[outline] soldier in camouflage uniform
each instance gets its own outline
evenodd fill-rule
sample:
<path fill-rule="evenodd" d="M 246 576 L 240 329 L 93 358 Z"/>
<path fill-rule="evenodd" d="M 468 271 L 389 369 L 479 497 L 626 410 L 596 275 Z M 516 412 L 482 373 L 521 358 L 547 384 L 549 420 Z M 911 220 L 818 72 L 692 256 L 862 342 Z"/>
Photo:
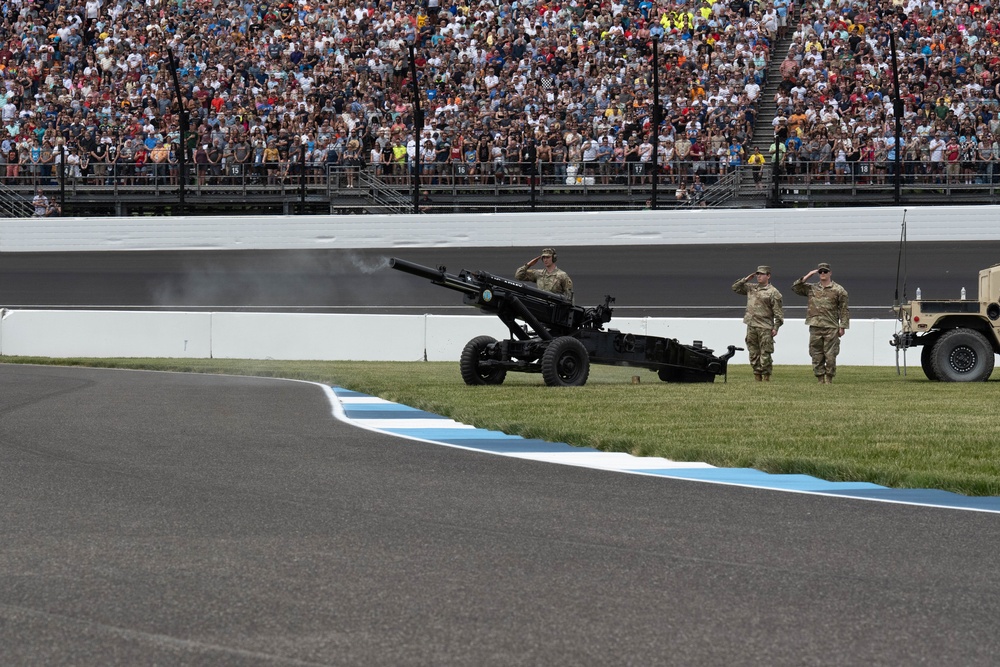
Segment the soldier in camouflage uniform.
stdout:
<path fill-rule="evenodd" d="M 772 373 L 772 354 L 774 350 L 774 339 L 783 323 L 782 294 L 770 283 L 771 275 L 771 267 L 762 265 L 757 267 L 755 272 L 737 280 L 731 287 L 735 293 L 747 296 L 747 305 L 744 321 L 747 325 L 746 341 L 751 363 L 756 381 L 769 381 Z M 751 282 L 755 277 L 756 283 Z"/>
<path fill-rule="evenodd" d="M 836 358 L 840 350 L 840 340 L 849 326 L 848 293 L 843 287 L 833 281 L 830 265 L 826 263 L 820 263 L 818 267 L 796 281 L 791 288 L 795 293 L 808 298 L 807 316 L 805 322 L 809 327 L 810 335 L 809 349 L 812 360 L 814 373 L 821 384 L 831 384 L 836 373 Z M 806 281 L 815 274 L 819 274 L 819 283 L 807 283 Z"/>
<path fill-rule="evenodd" d="M 539 289 L 563 295 L 573 300 L 573 284 L 568 274 L 556 266 L 557 255 L 553 248 L 544 248 L 539 256 L 532 259 L 524 265 L 518 268 L 515 274 L 515 279 L 520 281 L 535 282 Z M 541 260 L 545 269 L 534 270 L 530 268 Z"/>

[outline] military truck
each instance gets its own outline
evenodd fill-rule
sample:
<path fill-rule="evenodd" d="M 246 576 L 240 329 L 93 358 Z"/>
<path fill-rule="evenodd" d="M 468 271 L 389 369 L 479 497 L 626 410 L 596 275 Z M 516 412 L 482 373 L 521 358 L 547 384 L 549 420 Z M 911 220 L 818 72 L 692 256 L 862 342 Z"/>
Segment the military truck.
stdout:
<path fill-rule="evenodd" d="M 1000 263 L 979 272 L 979 300 L 926 300 L 918 299 L 894 308 L 900 320 L 902 330 L 893 336 L 889 343 L 898 351 L 921 346 L 921 366 L 926 376 L 932 381 L 955 382 L 985 382 L 993 372 L 996 354 L 1000 352 Z"/>

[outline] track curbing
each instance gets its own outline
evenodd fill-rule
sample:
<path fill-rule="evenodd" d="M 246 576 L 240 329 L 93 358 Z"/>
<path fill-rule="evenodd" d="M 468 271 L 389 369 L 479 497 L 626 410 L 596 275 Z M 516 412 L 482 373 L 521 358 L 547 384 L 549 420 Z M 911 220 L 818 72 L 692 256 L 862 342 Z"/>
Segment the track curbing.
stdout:
<path fill-rule="evenodd" d="M 339 387 L 322 386 L 327 393 L 337 419 L 358 427 L 406 439 L 489 454 L 624 473 L 776 491 L 918 506 L 995 513 L 1000 513 L 1000 497 L 967 496 L 935 489 L 897 489 L 866 482 L 835 482 L 800 474 L 772 474 L 749 468 L 720 468 L 701 462 L 678 462 L 656 457 L 642 457 L 534 439 L 478 428 L 432 413 Z"/>

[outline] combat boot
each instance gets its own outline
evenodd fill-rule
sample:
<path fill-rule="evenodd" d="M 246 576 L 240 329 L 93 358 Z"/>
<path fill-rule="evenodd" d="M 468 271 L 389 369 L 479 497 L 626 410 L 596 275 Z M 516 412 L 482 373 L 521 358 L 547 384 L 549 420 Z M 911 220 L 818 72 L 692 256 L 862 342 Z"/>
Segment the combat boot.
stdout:
<path fill-rule="evenodd" d="M 755 373 L 754 375 L 755 381 L 760 382 L 762 381 L 762 375 L 759 373 Z"/>
<path fill-rule="evenodd" d="M 825 378 L 825 383 L 828 384 L 832 384 L 833 382 L 833 375 L 826 375 Z"/>
<path fill-rule="evenodd" d="M 769 382 L 771 377 L 770 374 L 763 374 L 762 377 L 764 382 Z"/>
<path fill-rule="evenodd" d="M 816 375 L 819 384 L 826 384 L 826 376 L 824 375 L 818 375 L 817 377 Z"/>

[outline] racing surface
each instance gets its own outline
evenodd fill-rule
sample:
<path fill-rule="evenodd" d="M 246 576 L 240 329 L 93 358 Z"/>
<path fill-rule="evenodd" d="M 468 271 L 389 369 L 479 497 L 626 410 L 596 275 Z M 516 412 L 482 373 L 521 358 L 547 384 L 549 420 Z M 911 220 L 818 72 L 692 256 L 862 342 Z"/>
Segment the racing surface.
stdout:
<path fill-rule="evenodd" d="M 614 473 L 485 455 L 385 436 L 336 422 L 323 389 L 314 385 L 276 380 L 70 368 L 0 365 L 0 640 L 4 664 L 136 665 L 721 664 L 993 664 L 1000 647 L 1000 524 L 995 515 L 800 495 Z"/>
<path fill-rule="evenodd" d="M 395 256 L 433 267 L 444 265 L 454 274 L 464 268 L 512 276 L 517 267 L 536 256 L 540 248 L 432 248 L 381 250 L 123 252 L 94 253 L 5 253 L 0 264 L 0 307 L 80 307 L 275 310 L 295 312 L 440 313 L 470 312 L 459 295 L 387 267 L 389 257 Z M 616 297 L 616 313 L 621 317 L 742 317 L 746 299 L 730 292 L 731 283 L 765 263 L 774 267 L 773 283 L 784 293 L 787 317 L 804 317 L 805 300 L 791 293 L 791 283 L 822 261 L 832 263 L 835 279 L 849 290 L 854 318 L 890 318 L 896 285 L 899 245 L 882 243 L 564 247 L 556 243 L 560 265 L 574 280 L 577 304 L 588 306 L 600 304 L 607 293 Z M 1000 242 L 938 242 L 907 244 L 904 263 L 908 298 L 921 286 L 924 299 L 957 298 L 963 285 L 972 299 L 977 292 L 978 271 L 1000 261 Z"/>

